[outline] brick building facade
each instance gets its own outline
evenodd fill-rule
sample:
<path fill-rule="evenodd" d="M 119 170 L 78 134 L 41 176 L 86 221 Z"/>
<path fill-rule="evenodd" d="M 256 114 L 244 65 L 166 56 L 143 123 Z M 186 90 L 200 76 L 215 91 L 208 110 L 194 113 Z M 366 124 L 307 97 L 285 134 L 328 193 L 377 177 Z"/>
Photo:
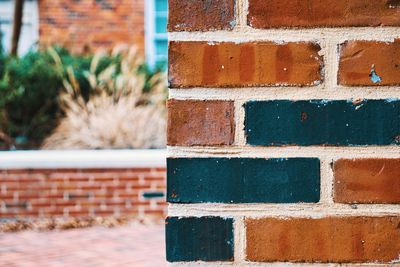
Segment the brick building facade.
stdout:
<path fill-rule="evenodd" d="M 164 64 L 167 60 L 167 18 L 168 0 L 80 0 L 76 1 L 66 0 L 26 0 L 25 5 L 19 53 L 23 54 L 39 45 L 46 46 L 56 44 L 68 48 L 75 53 L 91 52 L 99 48 L 109 49 L 118 44 L 136 45 L 145 52 L 147 61 L 151 65 Z M 0 31 L 3 35 L 2 44 L 8 51 L 11 39 L 13 12 L 13 0 L 2 0 L 0 4 Z"/>
<path fill-rule="evenodd" d="M 73 1 L 67 0 L 38 0 L 39 14 L 39 35 L 41 44 L 48 44 L 59 43 L 71 48 L 75 51 L 81 51 L 86 48 L 111 47 L 118 43 L 136 44 L 142 48 L 144 47 L 144 0 L 98 0 L 94 1 L 90 0 Z"/>

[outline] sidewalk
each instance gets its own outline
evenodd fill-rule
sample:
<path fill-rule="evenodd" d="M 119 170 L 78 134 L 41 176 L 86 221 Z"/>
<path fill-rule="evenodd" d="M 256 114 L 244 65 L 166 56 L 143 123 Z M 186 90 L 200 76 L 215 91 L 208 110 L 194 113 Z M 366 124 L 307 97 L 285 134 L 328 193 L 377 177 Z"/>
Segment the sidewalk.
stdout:
<path fill-rule="evenodd" d="M 26 231 L 15 233 L 0 233 L 0 267 L 103 267 L 129 266 L 130 267 L 161 267 L 166 266 L 164 247 L 164 225 L 138 225 L 121 226 L 114 228 L 107 228 L 98 226 L 89 228 L 60 231 L 52 231 L 42 232 Z"/>

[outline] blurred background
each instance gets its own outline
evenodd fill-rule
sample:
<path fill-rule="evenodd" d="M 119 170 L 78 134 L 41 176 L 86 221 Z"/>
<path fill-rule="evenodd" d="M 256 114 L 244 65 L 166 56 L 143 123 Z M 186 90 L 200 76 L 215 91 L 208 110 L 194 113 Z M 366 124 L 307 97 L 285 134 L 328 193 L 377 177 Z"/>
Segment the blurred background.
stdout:
<path fill-rule="evenodd" d="M 166 213 L 165 193 L 166 117 L 167 82 L 166 71 L 168 47 L 167 24 L 168 0 L 0 0 L 0 266 L 125 266 L 164 266 L 164 217 Z"/>

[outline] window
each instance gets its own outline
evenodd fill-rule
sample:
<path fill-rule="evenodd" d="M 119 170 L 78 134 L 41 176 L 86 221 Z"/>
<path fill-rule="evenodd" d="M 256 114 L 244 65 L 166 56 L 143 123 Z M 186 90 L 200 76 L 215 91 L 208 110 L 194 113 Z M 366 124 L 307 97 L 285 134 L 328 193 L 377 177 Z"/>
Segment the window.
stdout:
<path fill-rule="evenodd" d="M 148 63 L 152 68 L 160 66 L 165 66 L 167 61 L 168 47 L 167 25 L 168 9 L 168 0 L 146 0 L 145 13 L 145 37 L 146 41 L 145 45 L 146 55 L 146 59 Z"/>
<path fill-rule="evenodd" d="M 19 54 L 23 54 L 27 52 L 31 49 L 35 47 L 37 43 L 39 38 L 39 34 L 38 23 L 39 22 L 37 1 L 33 0 L 25 0 L 23 20 L 23 26 L 22 26 L 18 50 Z M 12 24 L 14 9 L 14 0 L 0 0 L 0 32 L 2 36 L 1 40 L 3 48 L 7 51 L 9 51 L 11 45 L 12 31 Z"/>

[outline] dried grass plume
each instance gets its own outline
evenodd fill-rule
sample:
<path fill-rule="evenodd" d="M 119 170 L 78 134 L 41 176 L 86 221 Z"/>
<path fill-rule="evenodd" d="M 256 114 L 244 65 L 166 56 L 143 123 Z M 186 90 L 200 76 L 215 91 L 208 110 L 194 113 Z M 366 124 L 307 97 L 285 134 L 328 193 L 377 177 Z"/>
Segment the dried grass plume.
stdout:
<path fill-rule="evenodd" d="M 119 47 L 113 50 L 113 55 L 121 55 L 120 63 L 111 65 L 96 75 L 97 66 L 105 53 L 99 52 L 92 59 L 90 70 L 85 74 L 90 84 L 91 92 L 88 102 L 85 100 L 80 91 L 79 84 L 76 80 L 71 66 L 67 68 L 67 77 L 64 81 L 65 92 L 60 96 L 62 110 L 65 116 L 54 131 L 44 142 L 42 148 L 47 149 L 91 149 L 146 148 L 163 148 L 166 144 L 166 111 L 165 107 L 166 91 L 166 78 L 164 73 L 155 73 L 148 82 L 151 90 L 145 91 L 146 78 L 144 73 L 138 70 L 143 63 L 143 58 L 135 47 L 129 48 Z M 57 54 L 53 51 L 53 57 L 57 58 Z"/>

